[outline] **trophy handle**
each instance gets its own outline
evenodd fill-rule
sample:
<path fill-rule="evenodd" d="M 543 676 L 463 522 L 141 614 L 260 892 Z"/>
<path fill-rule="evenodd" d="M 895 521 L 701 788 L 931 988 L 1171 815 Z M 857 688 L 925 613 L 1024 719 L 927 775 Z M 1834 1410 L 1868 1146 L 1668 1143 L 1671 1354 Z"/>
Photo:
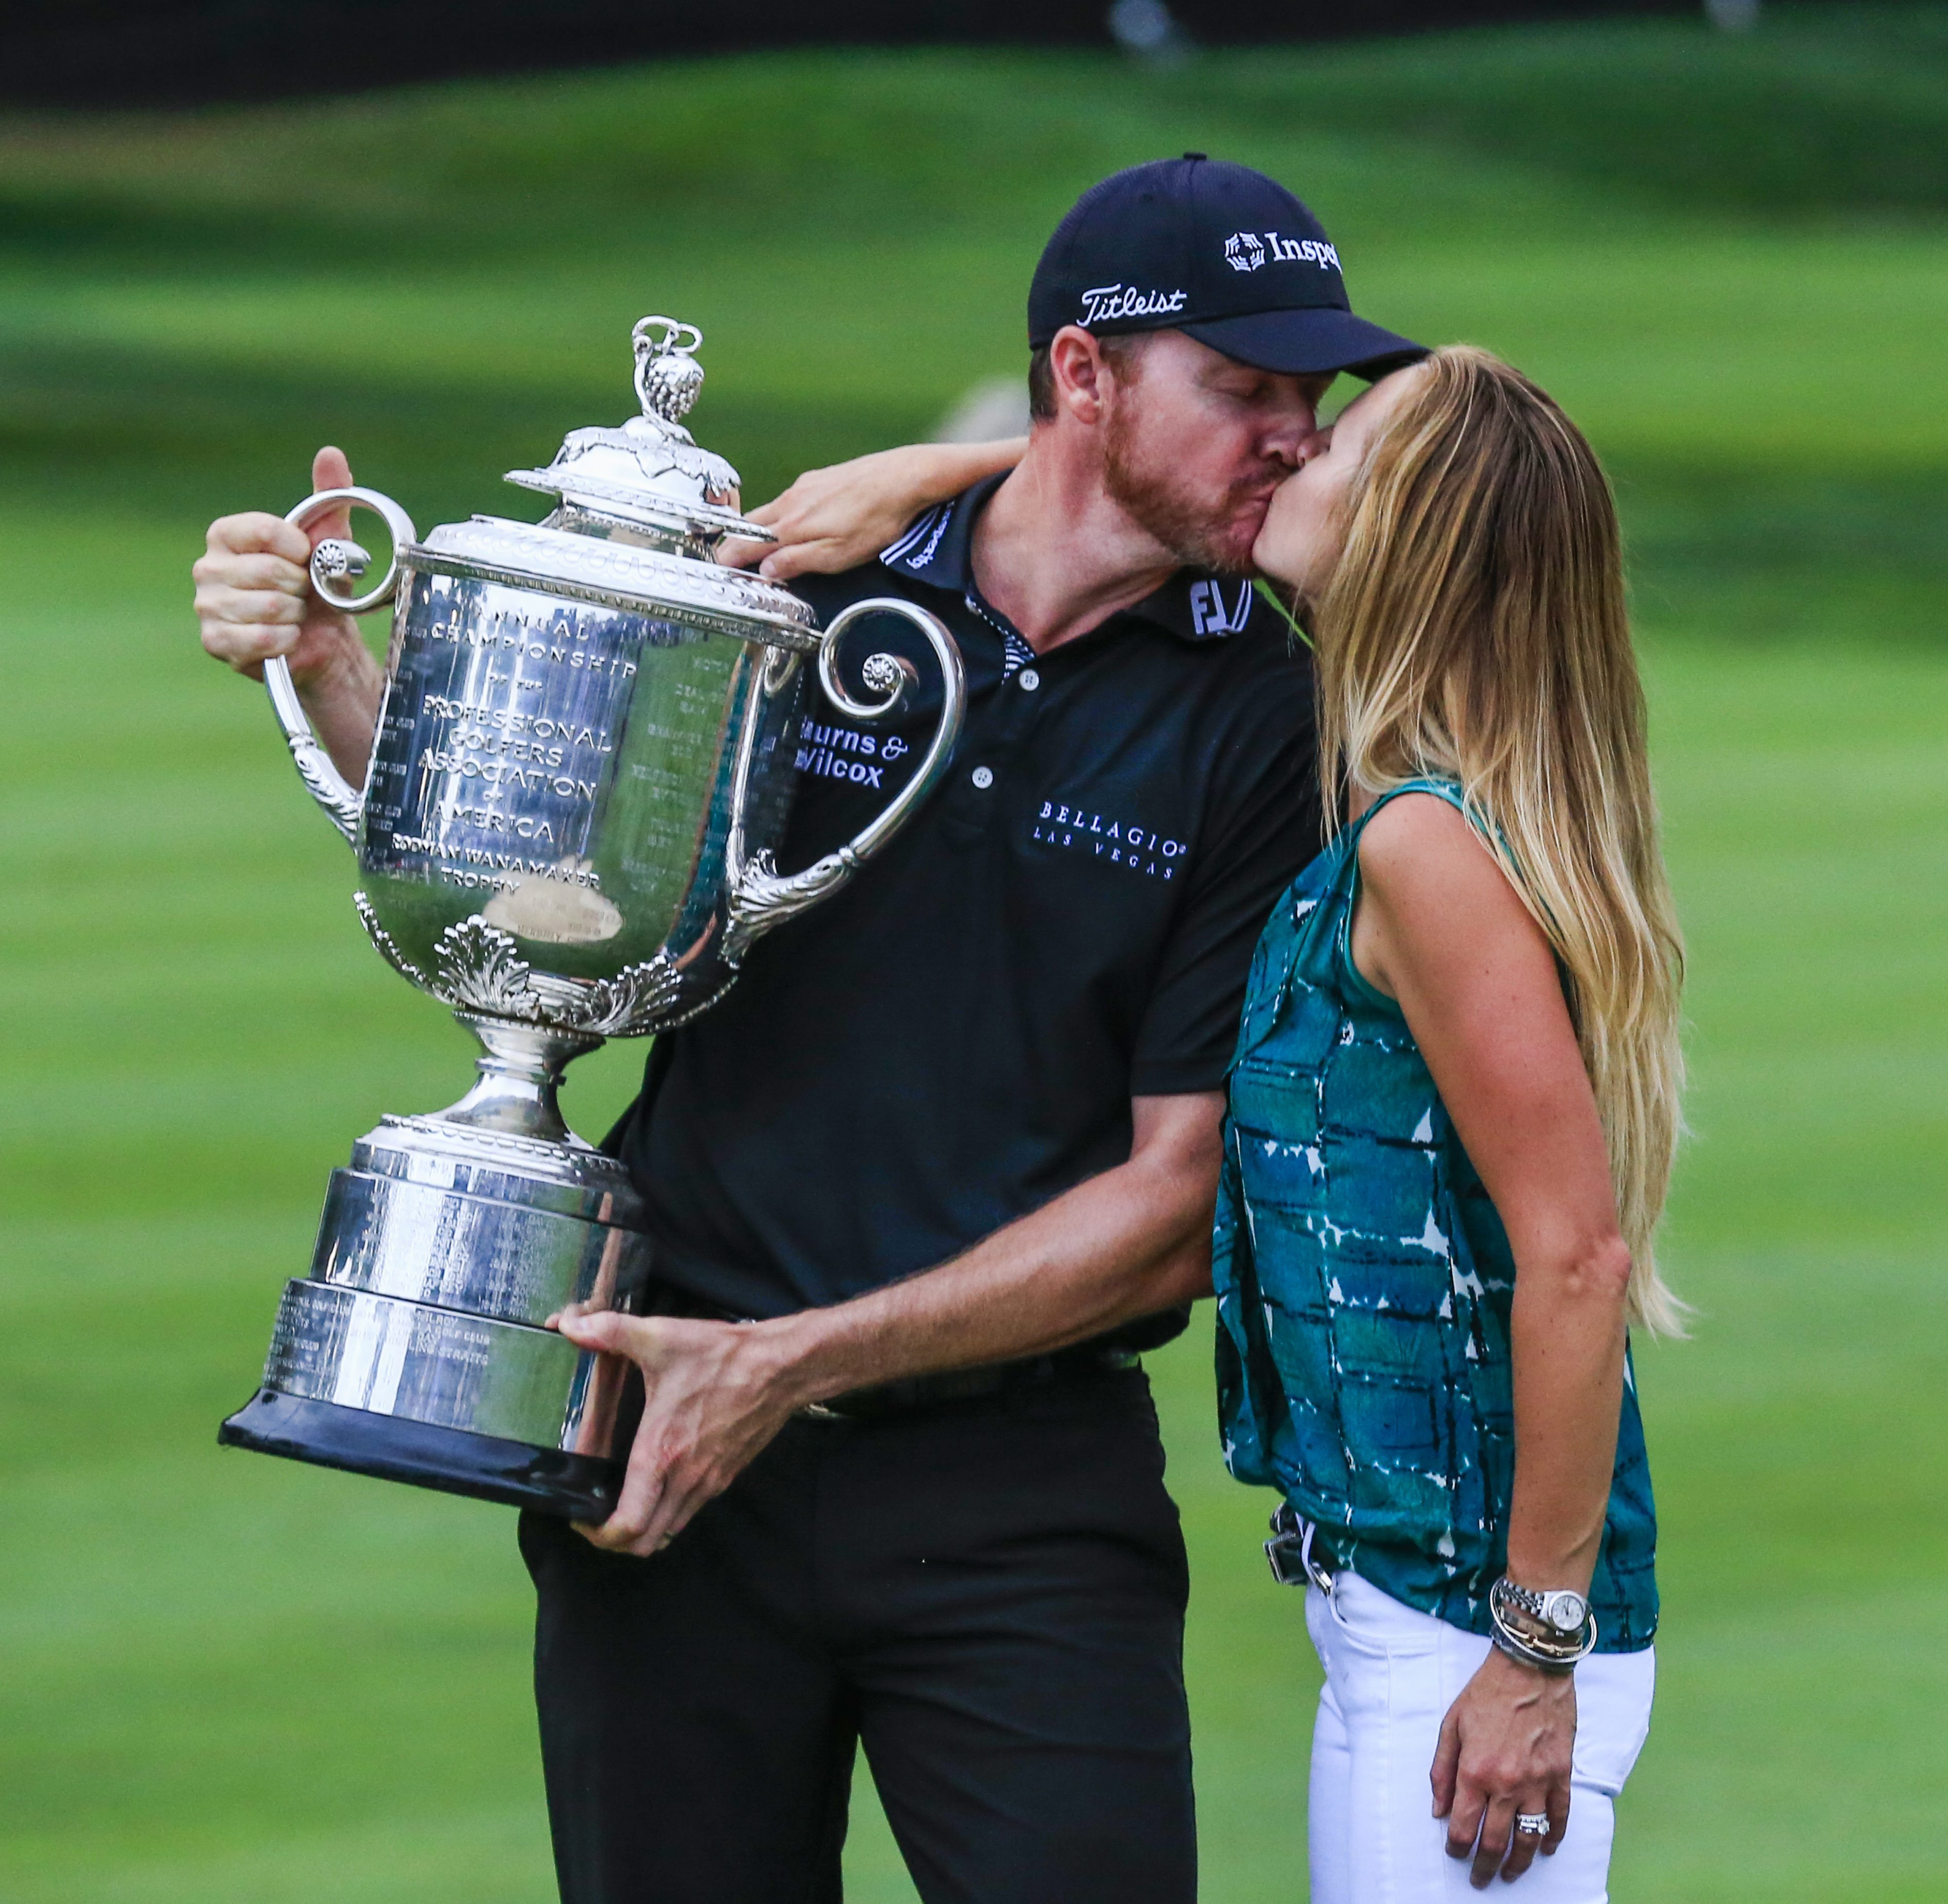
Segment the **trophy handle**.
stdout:
<path fill-rule="evenodd" d="M 910 662 L 883 651 L 868 656 L 861 671 L 866 687 L 882 697 L 870 702 L 853 698 L 837 673 L 838 651 L 845 634 L 861 619 L 876 614 L 895 615 L 917 626 L 928 640 L 941 670 L 944 696 L 940 720 L 928 749 L 901 792 L 850 842 L 796 874 L 779 875 L 768 848 L 746 857 L 743 820 L 762 695 L 754 692 L 740 737 L 734 781 L 731 820 L 726 847 L 728 923 L 721 956 L 734 970 L 756 937 L 836 892 L 906 823 L 940 780 L 960 734 L 967 695 L 962 656 L 954 637 L 937 616 L 901 597 L 862 600 L 848 606 L 826 628 L 817 653 L 817 674 L 822 691 L 838 710 L 855 720 L 877 721 L 892 712 L 919 676 Z"/>
<path fill-rule="evenodd" d="M 361 614 L 392 598 L 399 577 L 402 548 L 417 539 L 415 528 L 404 510 L 392 499 L 374 490 L 354 487 L 317 492 L 287 513 L 284 520 L 302 529 L 329 510 L 355 504 L 370 508 L 384 519 L 392 539 L 392 557 L 378 585 L 363 594 L 348 595 L 332 585 L 340 577 L 361 577 L 371 564 L 369 554 L 354 542 L 327 538 L 313 550 L 309 564 L 312 589 L 321 600 L 350 615 Z M 306 788 L 349 843 L 354 842 L 362 808 L 362 795 L 344 780 L 318 740 L 299 700 L 285 659 L 275 656 L 264 663 L 264 681 L 277 718 L 287 738 L 298 772 Z"/>

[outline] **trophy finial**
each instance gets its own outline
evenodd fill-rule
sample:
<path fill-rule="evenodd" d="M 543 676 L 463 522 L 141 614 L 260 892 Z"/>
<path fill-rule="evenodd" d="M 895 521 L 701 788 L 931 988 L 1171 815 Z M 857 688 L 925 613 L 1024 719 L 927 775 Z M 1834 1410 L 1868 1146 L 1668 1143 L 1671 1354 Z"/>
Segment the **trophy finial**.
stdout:
<path fill-rule="evenodd" d="M 692 355 L 703 340 L 697 327 L 656 315 L 640 320 L 631 331 L 636 364 L 634 381 L 645 414 L 677 425 L 696 402 L 705 374 Z"/>
<path fill-rule="evenodd" d="M 775 537 L 738 513 L 738 474 L 727 460 L 698 445 L 682 421 L 699 393 L 705 373 L 693 354 L 703 340 L 699 327 L 664 315 L 649 315 L 633 327 L 634 381 L 641 411 L 617 427 L 594 426 L 569 431 L 547 468 L 510 471 L 508 481 L 557 496 L 569 514 L 550 517 L 548 526 L 606 538 L 619 522 L 633 538 L 648 535 L 655 546 L 705 561 L 727 533 L 743 539 L 775 540 Z"/>

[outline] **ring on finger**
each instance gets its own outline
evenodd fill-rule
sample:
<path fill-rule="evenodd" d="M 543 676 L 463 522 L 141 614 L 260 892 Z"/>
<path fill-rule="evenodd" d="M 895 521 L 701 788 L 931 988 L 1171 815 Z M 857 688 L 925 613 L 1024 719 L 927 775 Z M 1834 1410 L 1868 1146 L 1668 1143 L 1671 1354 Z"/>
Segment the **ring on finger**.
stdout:
<path fill-rule="evenodd" d="M 1518 1835 L 1541 1839 L 1549 1836 L 1551 1828 L 1550 1822 L 1546 1813 L 1517 1813 L 1514 1828 Z"/>

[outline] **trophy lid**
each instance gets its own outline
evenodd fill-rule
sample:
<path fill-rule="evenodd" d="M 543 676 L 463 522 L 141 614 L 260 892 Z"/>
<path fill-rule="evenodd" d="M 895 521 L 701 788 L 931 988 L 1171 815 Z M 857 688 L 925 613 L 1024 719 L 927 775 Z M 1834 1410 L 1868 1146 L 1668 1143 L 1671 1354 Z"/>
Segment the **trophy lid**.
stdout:
<path fill-rule="evenodd" d="M 594 426 L 570 431 L 549 466 L 508 472 L 507 481 L 557 496 L 557 508 L 539 526 L 482 516 L 439 528 L 408 552 L 414 566 L 435 572 L 495 581 L 638 612 L 678 615 L 721 634 L 803 650 L 817 646 L 817 622 L 809 606 L 779 585 L 714 562 L 712 552 L 726 538 L 773 542 L 774 533 L 737 512 L 738 473 L 724 459 L 699 447 L 680 420 L 694 403 L 705 374 L 693 355 L 703 337 L 696 327 L 653 315 L 634 326 L 634 382 L 643 414 L 615 428 Z"/>
<path fill-rule="evenodd" d="M 737 509 L 739 475 L 725 460 L 699 447 L 681 421 L 696 400 L 705 374 L 693 354 L 703 341 L 698 327 L 665 317 L 650 315 L 634 327 L 634 383 L 643 412 L 617 428 L 597 426 L 571 431 L 547 468 L 509 471 L 507 482 L 557 495 L 563 501 L 667 533 L 675 530 L 687 541 L 715 541 L 729 535 L 762 541 L 776 540 L 769 531 L 744 519 Z"/>

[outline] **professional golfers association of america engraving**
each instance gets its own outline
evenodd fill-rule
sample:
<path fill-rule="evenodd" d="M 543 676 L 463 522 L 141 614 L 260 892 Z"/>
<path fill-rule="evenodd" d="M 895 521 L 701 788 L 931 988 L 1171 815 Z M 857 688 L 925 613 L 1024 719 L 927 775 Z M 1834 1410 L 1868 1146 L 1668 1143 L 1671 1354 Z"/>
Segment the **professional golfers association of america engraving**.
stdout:
<path fill-rule="evenodd" d="M 640 417 L 569 434 L 552 463 L 507 478 L 555 499 L 540 525 L 480 516 L 420 536 L 400 506 L 373 490 L 321 492 L 290 513 L 300 527 L 348 504 L 377 510 L 393 539 L 386 573 L 361 595 L 371 558 L 346 538 L 321 541 L 310 566 L 318 594 L 349 612 L 395 606 L 385 696 L 363 789 L 350 787 L 313 735 L 284 664 L 268 664 L 265 681 L 302 779 L 358 854 L 357 916 L 393 970 L 451 1008 L 482 1045 L 474 1088 L 442 1113 L 384 1118 L 332 1178 L 311 1273 L 286 1286 L 259 1392 L 222 1430 L 226 1443 L 590 1518 L 606 1515 L 619 1481 L 629 1399 L 615 1369 L 544 1326 L 564 1306 L 638 1307 L 651 1279 L 641 1201 L 620 1164 L 568 1132 L 555 1101 L 563 1067 L 607 1037 L 670 1030 L 718 1000 L 762 933 L 837 891 L 904 823 L 947 766 L 966 698 L 958 650 L 937 619 L 898 597 L 858 603 L 820 631 L 808 606 L 783 588 L 712 560 L 726 536 L 771 539 L 737 513 L 737 474 L 683 426 L 703 380 L 694 327 L 650 317 L 633 333 Z M 849 721 L 882 721 L 920 682 L 914 662 L 895 653 L 842 652 L 851 628 L 888 615 L 917 625 L 940 676 L 941 710 L 932 740 L 904 785 L 856 838 L 801 870 L 781 873 L 775 858 L 800 772 L 798 741 L 813 687 Z"/>

